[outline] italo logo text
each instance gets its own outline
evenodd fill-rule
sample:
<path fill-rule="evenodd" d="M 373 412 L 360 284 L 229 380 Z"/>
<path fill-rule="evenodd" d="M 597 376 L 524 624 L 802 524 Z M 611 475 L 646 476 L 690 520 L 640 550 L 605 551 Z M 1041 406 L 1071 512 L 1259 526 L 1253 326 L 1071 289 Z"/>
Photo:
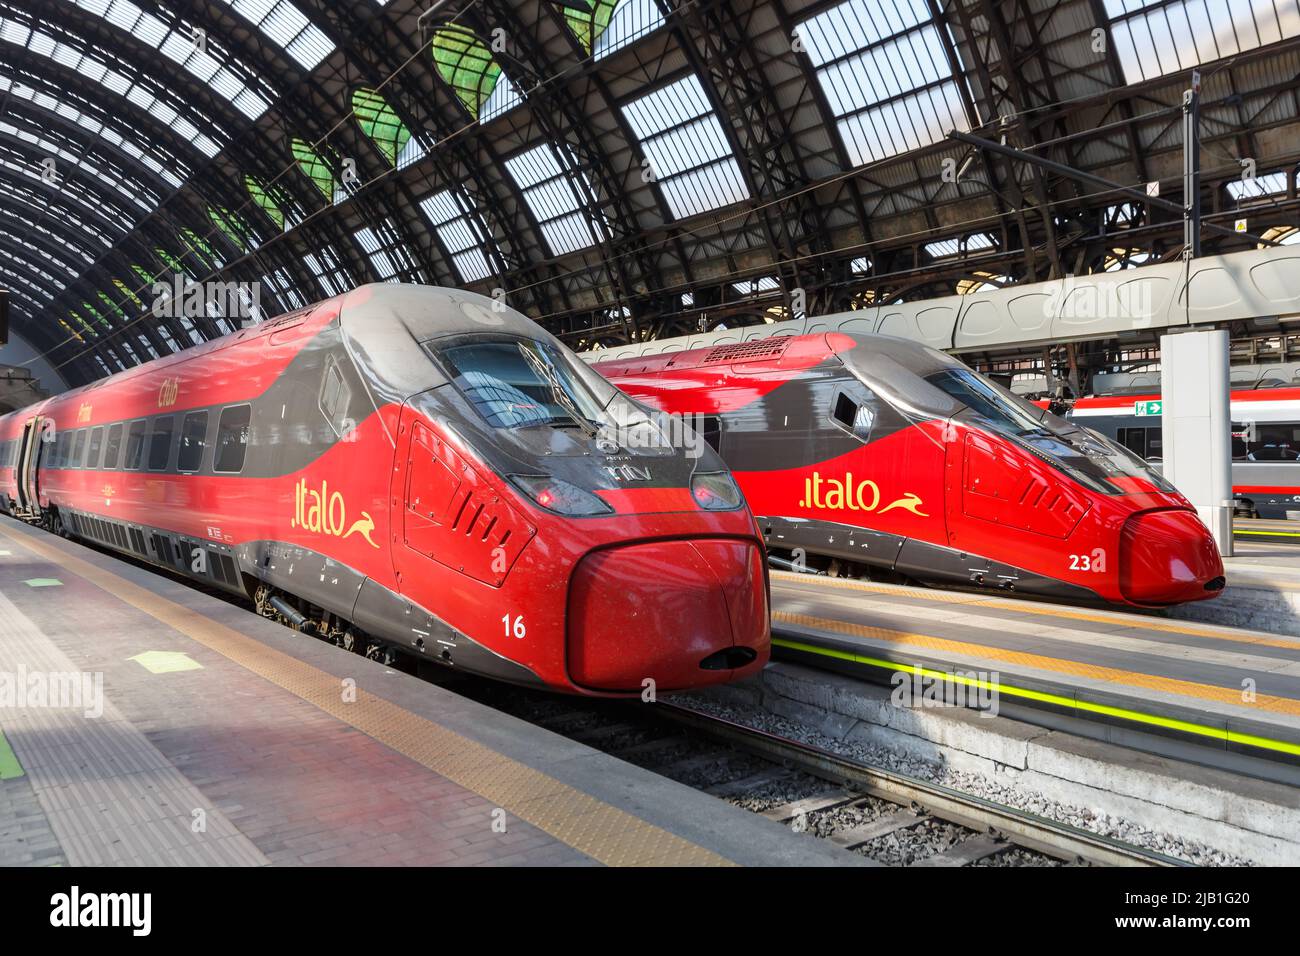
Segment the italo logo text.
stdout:
<path fill-rule="evenodd" d="M 348 524 L 346 504 L 341 492 L 330 492 L 327 481 L 322 481 L 318 490 L 309 488 L 306 479 L 301 479 L 295 486 L 295 509 L 291 527 L 344 539 L 359 533 L 374 549 L 379 547 L 371 537 L 376 525 L 368 512 L 362 511 L 358 520 Z"/>
<path fill-rule="evenodd" d="M 82 893 L 75 884 L 68 893 L 59 893 L 51 896 L 50 926 L 67 928 L 86 927 L 129 927 L 137 937 L 150 935 L 151 929 L 151 893 Z"/>
<path fill-rule="evenodd" d="M 844 510 L 868 512 L 883 514 L 895 509 L 902 509 L 922 517 L 930 516 L 921 510 L 923 503 L 919 496 L 909 492 L 881 507 L 882 498 L 878 485 L 869 478 L 855 482 L 852 472 L 846 472 L 842 478 L 823 478 L 819 472 L 814 472 L 811 477 L 805 478 L 804 496 L 799 502 L 800 507 L 810 507 L 825 510 Z"/>

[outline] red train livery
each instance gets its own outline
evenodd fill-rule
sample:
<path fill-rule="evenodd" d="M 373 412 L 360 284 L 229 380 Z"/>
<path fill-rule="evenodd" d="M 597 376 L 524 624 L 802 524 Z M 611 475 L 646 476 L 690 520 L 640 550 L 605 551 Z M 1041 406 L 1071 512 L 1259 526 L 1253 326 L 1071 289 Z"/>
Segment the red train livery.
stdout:
<path fill-rule="evenodd" d="M 710 416 L 706 434 L 733 470 L 774 551 L 817 556 L 834 569 L 885 569 L 917 580 L 995 587 L 1087 602 L 1164 605 L 1213 597 L 1224 585 L 1222 562 L 1212 539 L 1187 501 L 1143 461 L 1110 441 L 1036 408 L 941 352 L 893 336 L 828 334 L 781 337 L 597 363 L 593 366 L 630 394 L 662 410 Z"/>
<path fill-rule="evenodd" d="M 260 610 L 351 646 L 360 638 L 501 679 L 585 694 L 620 694 L 712 684 L 751 674 L 769 657 L 768 586 L 759 530 L 722 461 L 710 449 L 697 459 L 674 447 L 623 448 L 607 436 L 647 418 L 646 410 L 622 395 L 530 320 L 481 296 L 425 286 L 371 285 L 0 417 L 0 506 L 14 515 L 254 598 Z"/>

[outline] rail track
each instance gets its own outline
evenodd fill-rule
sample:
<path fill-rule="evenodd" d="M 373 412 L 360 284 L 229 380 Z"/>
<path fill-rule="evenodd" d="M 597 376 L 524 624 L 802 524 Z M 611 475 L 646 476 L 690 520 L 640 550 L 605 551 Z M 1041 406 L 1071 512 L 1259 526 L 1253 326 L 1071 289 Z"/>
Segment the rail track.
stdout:
<path fill-rule="evenodd" d="M 604 752 L 669 777 L 885 865 L 933 867 L 1051 865 L 1148 866 L 1189 866 L 1185 861 L 826 750 L 672 702 L 649 704 L 567 698 L 493 684 L 463 675 L 433 676 L 434 682 Z"/>

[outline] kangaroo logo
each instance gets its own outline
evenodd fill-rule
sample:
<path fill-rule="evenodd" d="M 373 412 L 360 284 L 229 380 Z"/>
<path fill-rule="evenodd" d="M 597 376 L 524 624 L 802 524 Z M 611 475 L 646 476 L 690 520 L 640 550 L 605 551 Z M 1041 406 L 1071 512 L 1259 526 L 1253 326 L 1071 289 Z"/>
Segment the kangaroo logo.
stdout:
<path fill-rule="evenodd" d="M 379 547 L 370 535 L 375 530 L 375 522 L 367 511 L 361 511 L 361 518 L 354 522 L 348 530 L 342 537 L 345 539 L 356 533 L 361 535 L 372 547 L 377 548 Z"/>
<path fill-rule="evenodd" d="M 342 539 L 359 533 L 371 547 L 380 549 L 371 536 L 376 526 L 374 521 L 368 512 L 362 510 L 360 519 L 349 525 L 347 521 L 347 508 L 342 494 L 336 491 L 330 492 L 327 481 L 322 481 L 319 490 L 309 488 L 306 479 L 301 479 L 295 486 L 294 516 L 290 527 L 304 529 L 310 532 Z"/>
<path fill-rule="evenodd" d="M 903 497 L 892 502 L 877 513 L 883 514 L 895 508 L 901 508 L 921 517 L 928 517 L 928 515 L 920 510 L 923 503 L 919 496 L 913 493 L 906 493 Z"/>

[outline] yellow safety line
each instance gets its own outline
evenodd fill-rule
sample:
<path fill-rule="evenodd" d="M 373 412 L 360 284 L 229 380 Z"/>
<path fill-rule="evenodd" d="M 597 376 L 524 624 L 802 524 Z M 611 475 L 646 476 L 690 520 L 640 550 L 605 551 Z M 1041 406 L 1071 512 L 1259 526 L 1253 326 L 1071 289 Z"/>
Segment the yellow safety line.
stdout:
<path fill-rule="evenodd" d="M 1243 702 L 1241 689 L 1215 686 L 1057 658 L 1044 655 L 825 618 L 779 611 L 773 613 L 773 621 L 864 638 L 896 645 L 905 645 L 952 654 L 961 654 L 1073 676 L 1118 683 L 1131 687 L 1168 693 L 1226 704 L 1254 707 L 1275 713 L 1300 717 L 1300 700 L 1257 694 L 1251 703 Z"/>
<path fill-rule="evenodd" d="M 1094 613 L 1009 599 L 985 599 L 956 592 L 826 577 L 773 570 L 772 577 L 787 581 L 826 587 L 847 588 L 882 594 L 899 594 L 938 603 L 960 604 L 968 607 L 989 608 L 1016 613 L 1123 626 L 1163 633 L 1183 634 L 1251 645 L 1276 647 L 1300 652 L 1300 638 L 1288 639 L 1227 631 L 1187 624 L 1176 624 L 1135 615 L 1126 617 L 1115 614 Z"/>
<path fill-rule="evenodd" d="M 1263 531 L 1243 530 L 1237 529 L 1232 532 L 1236 535 L 1271 536 L 1296 537 L 1300 537 L 1300 532 L 1272 531 Z"/>
<path fill-rule="evenodd" d="M 113 596 L 413 760 L 605 865 L 686 865 L 731 866 L 732 861 L 602 801 L 380 697 L 357 689 L 353 703 L 344 702 L 341 679 L 147 590 L 85 560 L 64 553 L 45 542 L 18 535 L 0 526 L 0 533 L 93 584 Z"/>
<path fill-rule="evenodd" d="M 783 638 L 773 637 L 774 646 L 856 663 L 894 672 L 905 671 L 936 680 L 989 689 L 999 693 L 1095 714 L 1113 717 L 1201 736 L 1300 756 L 1300 744 L 1293 743 L 1160 716 L 1045 692 L 1035 691 L 998 681 L 992 681 L 973 676 L 940 671 L 913 664 L 905 664 Z"/>

